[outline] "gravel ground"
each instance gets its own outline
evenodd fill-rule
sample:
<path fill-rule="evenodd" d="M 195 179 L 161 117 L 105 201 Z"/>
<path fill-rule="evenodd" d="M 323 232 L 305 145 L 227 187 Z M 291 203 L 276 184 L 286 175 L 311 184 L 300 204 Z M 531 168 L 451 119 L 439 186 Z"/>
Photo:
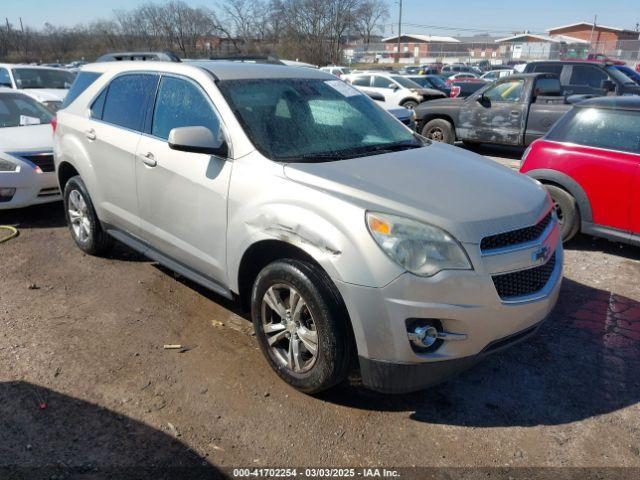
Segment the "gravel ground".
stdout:
<path fill-rule="evenodd" d="M 66 229 L 60 203 L 0 214 L 0 224 L 17 224 L 21 236 L 0 245 L 0 472 L 12 466 L 48 467 L 46 478 L 63 478 L 69 466 L 89 474 L 97 469 L 130 468 L 201 467 L 209 474 L 219 467 L 291 466 L 454 467 L 640 467 L 640 249 L 581 236 L 566 247 L 566 275 L 557 309 L 535 338 L 489 358 L 471 370 L 433 389 L 409 395 L 385 396 L 364 390 L 355 379 L 322 396 L 310 397 L 287 387 L 268 367 L 259 350 L 249 320 L 233 304 L 190 283 L 120 245 L 109 258 L 88 257 L 75 247 Z M 181 344 L 182 350 L 163 350 L 164 344 Z"/>

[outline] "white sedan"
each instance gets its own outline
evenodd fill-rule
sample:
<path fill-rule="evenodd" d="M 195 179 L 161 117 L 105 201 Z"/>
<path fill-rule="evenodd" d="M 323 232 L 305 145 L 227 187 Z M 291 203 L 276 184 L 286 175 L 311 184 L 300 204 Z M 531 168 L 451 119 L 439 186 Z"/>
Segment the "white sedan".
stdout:
<path fill-rule="evenodd" d="M 75 78 L 75 74 L 64 69 L 47 67 L 15 64 L 0 64 L 0 87 L 5 87 L 20 91 L 40 102 L 48 108 L 51 112 L 55 113 L 61 106 L 65 96 Z"/>
<path fill-rule="evenodd" d="M 24 207 L 54 201 L 61 199 L 54 168 L 52 147 L 53 143 L 52 115 L 44 106 L 27 95 L 7 89 L 0 89 L 0 210 Z"/>

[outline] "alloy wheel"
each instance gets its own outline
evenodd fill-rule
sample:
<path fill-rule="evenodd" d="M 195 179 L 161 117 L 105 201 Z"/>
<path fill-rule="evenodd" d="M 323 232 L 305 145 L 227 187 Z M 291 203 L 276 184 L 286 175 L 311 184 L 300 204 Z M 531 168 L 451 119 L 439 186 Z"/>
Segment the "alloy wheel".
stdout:
<path fill-rule="evenodd" d="M 90 238 L 91 234 L 91 225 L 86 202 L 78 190 L 73 190 L 69 193 L 68 200 L 68 213 L 73 233 L 77 240 L 83 243 L 87 242 Z"/>
<path fill-rule="evenodd" d="M 261 307 L 263 329 L 273 358 L 282 366 L 298 374 L 308 372 L 314 365 L 317 359 L 318 351 L 318 337 L 314 320 L 306 301 L 293 286 L 282 284 L 275 284 L 268 288 L 263 297 Z"/>

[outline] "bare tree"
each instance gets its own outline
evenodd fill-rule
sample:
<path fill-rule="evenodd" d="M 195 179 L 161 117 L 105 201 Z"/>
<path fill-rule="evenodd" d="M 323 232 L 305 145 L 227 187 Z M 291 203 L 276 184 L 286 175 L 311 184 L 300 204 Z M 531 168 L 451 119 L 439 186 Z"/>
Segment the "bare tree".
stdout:
<path fill-rule="evenodd" d="M 389 11 L 387 3 L 382 0 L 365 0 L 361 2 L 359 7 L 356 12 L 355 25 L 364 42 L 367 47 L 371 43 L 371 39 L 374 33 L 379 29 L 381 21 L 386 20 L 389 16 Z"/>

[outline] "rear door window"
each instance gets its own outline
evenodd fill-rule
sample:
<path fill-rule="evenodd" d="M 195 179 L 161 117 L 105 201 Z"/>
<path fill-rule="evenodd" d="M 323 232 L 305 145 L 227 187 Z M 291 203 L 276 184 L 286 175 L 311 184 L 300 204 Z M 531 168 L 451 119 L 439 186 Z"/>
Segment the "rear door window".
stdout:
<path fill-rule="evenodd" d="M 608 79 L 608 75 L 600 68 L 588 65 L 573 65 L 569 81 L 569 85 L 588 86 L 595 89 L 599 89 L 602 88 L 602 81 Z"/>
<path fill-rule="evenodd" d="M 640 154 L 640 113 L 635 111 L 616 110 L 592 108 L 575 108 L 572 113 L 563 119 L 547 136 L 548 140 L 572 143 L 585 146 Z"/>
<path fill-rule="evenodd" d="M 0 68 L 0 86 L 4 87 L 13 88 L 11 80 L 9 74 L 8 70 L 5 68 Z"/>
<path fill-rule="evenodd" d="M 164 76 L 161 81 L 156 101 L 151 130 L 152 135 L 166 140 L 169 136 L 170 131 L 175 128 L 191 126 L 201 126 L 209 128 L 214 135 L 218 134 L 220 127 L 220 122 L 203 91 L 196 85 L 184 79 L 168 76 Z"/>
<path fill-rule="evenodd" d="M 102 120 L 108 123 L 133 130 L 142 131 L 146 113 L 155 94 L 159 76 L 151 74 L 128 74 L 116 78 L 109 84 L 102 116 Z"/>
<path fill-rule="evenodd" d="M 359 76 L 352 81 L 352 85 L 357 86 L 362 86 L 366 87 L 370 86 L 370 81 L 371 77 L 369 76 Z"/>

